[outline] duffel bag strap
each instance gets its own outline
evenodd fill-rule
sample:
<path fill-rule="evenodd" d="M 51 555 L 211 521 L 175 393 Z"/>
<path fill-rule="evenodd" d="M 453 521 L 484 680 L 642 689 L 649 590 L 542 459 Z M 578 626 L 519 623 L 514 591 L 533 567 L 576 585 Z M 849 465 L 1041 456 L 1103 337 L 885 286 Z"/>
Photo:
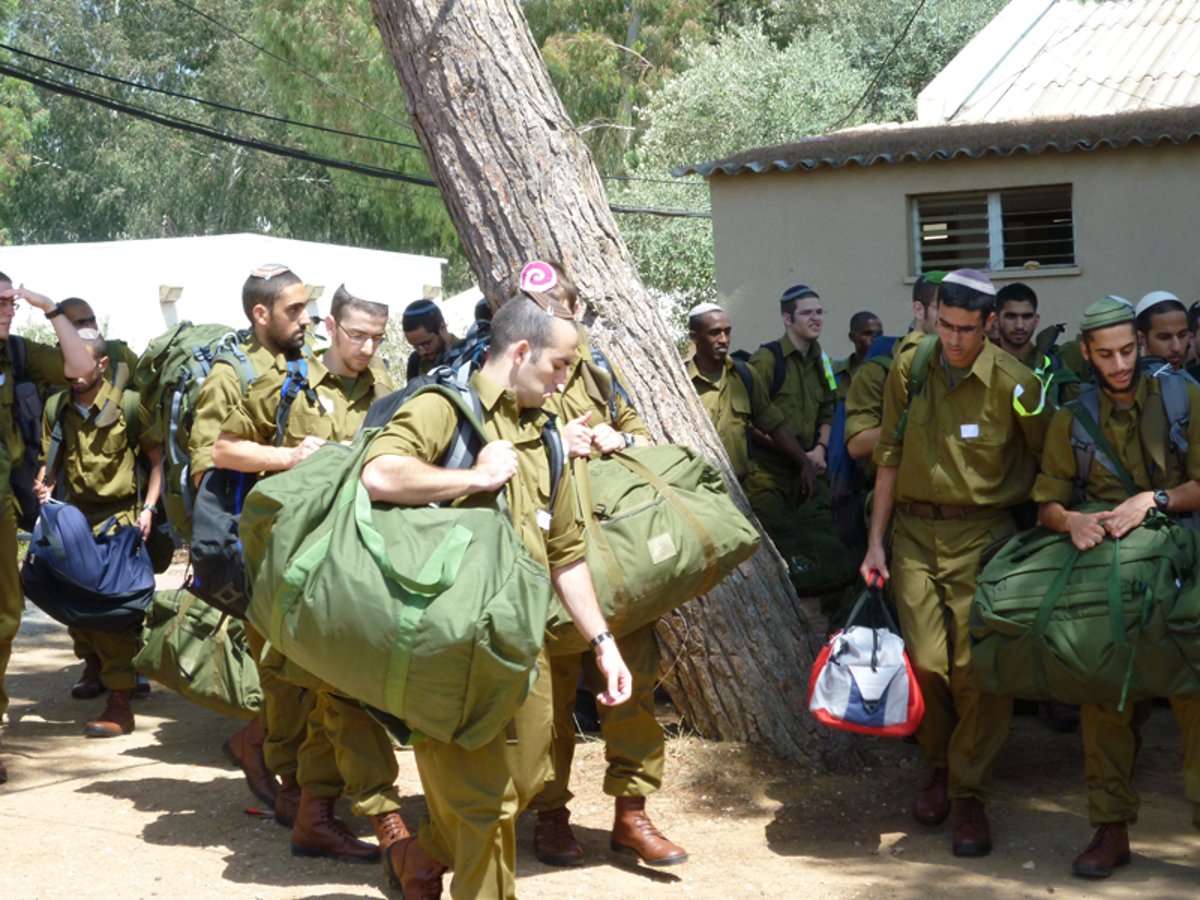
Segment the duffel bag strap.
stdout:
<path fill-rule="evenodd" d="M 594 507 L 595 503 L 587 457 L 573 460 L 574 481 L 582 519 L 589 546 L 598 553 L 608 576 L 609 582 L 620 605 L 627 605 L 629 601 L 628 592 L 622 569 L 615 556 L 604 532 L 596 517 Z"/>

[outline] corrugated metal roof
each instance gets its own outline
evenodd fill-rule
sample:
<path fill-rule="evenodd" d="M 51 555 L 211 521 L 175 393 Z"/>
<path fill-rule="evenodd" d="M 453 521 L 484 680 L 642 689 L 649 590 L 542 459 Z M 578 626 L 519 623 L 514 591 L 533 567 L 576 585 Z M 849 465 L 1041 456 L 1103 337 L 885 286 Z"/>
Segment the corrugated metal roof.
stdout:
<path fill-rule="evenodd" d="M 946 78 L 938 77 L 921 94 L 918 119 L 924 122 L 992 122 L 1039 117 L 1089 115 L 1200 104 L 1200 0 L 1113 0 L 1098 2 L 1018 0 L 1010 5 L 947 66 Z"/>
<path fill-rule="evenodd" d="M 1179 109 L 1138 109 L 1113 115 L 1077 116 L 992 123 L 966 123 L 947 125 L 924 125 L 917 123 L 887 126 L 868 126 L 804 139 L 794 143 L 751 151 L 721 161 L 684 166 L 672 170 L 673 175 L 699 174 L 706 177 L 715 174 L 762 173 L 772 171 L 808 171 L 824 167 L 840 168 L 852 165 L 894 164 L 906 161 L 946 160 L 961 157 L 1011 156 L 1020 153 L 1034 155 L 1049 151 L 1088 151 L 1103 147 L 1151 146 L 1165 141 L 1179 146 L 1200 138 L 1200 105 Z"/>

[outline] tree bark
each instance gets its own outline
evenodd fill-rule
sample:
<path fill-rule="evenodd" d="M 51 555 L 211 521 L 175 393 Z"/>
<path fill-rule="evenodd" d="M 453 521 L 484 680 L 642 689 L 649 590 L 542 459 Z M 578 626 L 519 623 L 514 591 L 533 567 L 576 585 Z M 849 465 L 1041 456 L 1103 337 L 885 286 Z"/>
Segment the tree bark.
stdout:
<path fill-rule="evenodd" d="M 620 235 L 590 154 L 570 121 L 551 82 L 517 0 L 372 0 L 376 23 L 393 58 L 415 129 L 482 290 L 496 304 L 508 298 L 523 264 L 537 258 L 561 261 L 577 284 L 587 308 L 591 337 L 622 369 L 643 417 L 658 439 L 693 446 L 723 468 L 739 506 L 750 516 L 748 504 L 730 473 L 726 455 Z M 668 689 L 684 717 L 705 736 L 759 743 L 788 758 L 830 764 L 854 760 L 857 751 L 843 736 L 818 727 L 806 711 L 805 694 L 815 643 L 807 612 L 793 591 L 778 553 L 764 536 L 763 548 L 711 594 L 691 602 L 660 624 L 659 634 L 668 666 Z"/>

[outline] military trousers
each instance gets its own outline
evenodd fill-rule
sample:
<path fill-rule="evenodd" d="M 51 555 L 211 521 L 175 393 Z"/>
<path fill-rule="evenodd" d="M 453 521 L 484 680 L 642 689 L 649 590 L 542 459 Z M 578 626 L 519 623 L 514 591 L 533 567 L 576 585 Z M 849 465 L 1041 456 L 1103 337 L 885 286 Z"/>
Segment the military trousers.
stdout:
<path fill-rule="evenodd" d="M 1015 526 L 1009 512 L 980 510 L 978 516 L 943 520 L 922 519 L 898 507 L 893 520 L 891 582 L 905 644 L 924 698 L 925 715 L 915 735 L 928 765 L 949 768 L 949 790 L 951 797 L 986 800 L 991 764 L 1005 741 L 1011 724 L 1012 699 L 982 692 L 976 685 L 971 672 L 968 618 L 975 591 L 975 576 L 981 553 L 991 543 L 1014 532 Z"/>
<path fill-rule="evenodd" d="M 516 896 L 515 881 L 516 849 L 515 824 L 518 815 L 540 791 L 550 774 L 549 745 L 552 725 L 551 694 L 548 659 L 544 649 L 538 661 L 539 678 L 507 727 L 482 747 L 470 751 L 457 744 L 424 738 L 416 740 L 413 749 L 430 816 L 420 829 L 420 844 L 428 854 L 453 869 L 449 892 L 457 900 L 507 900 Z"/>
<path fill-rule="evenodd" d="M 321 684 L 315 691 L 315 702 L 309 714 L 307 736 L 298 751 L 297 780 L 302 788 L 315 796 L 333 798 L 344 795 L 351 799 L 353 812 L 361 816 L 373 816 L 400 809 L 400 796 L 396 785 L 398 766 L 391 741 L 384 729 L 357 701 L 340 695 L 331 685 Z"/>
<path fill-rule="evenodd" d="M 16 515 L 11 494 L 0 503 L 0 716 L 6 711 L 9 704 L 9 698 L 4 685 L 4 678 L 11 655 L 13 641 L 19 629 L 24 603 L 24 596 L 20 581 L 17 557 L 17 530 Z"/>
<path fill-rule="evenodd" d="M 615 707 L 596 704 L 608 763 L 603 786 L 604 794 L 615 797 L 645 797 L 661 788 L 665 752 L 663 731 L 654 714 L 654 691 L 657 683 L 660 657 L 653 623 L 617 640 L 623 658 L 632 673 L 632 695 L 628 701 Z M 554 775 L 530 806 L 538 812 L 566 807 L 572 797 L 569 786 L 576 739 L 574 712 L 577 686 L 582 672 L 587 687 L 597 694 L 608 687 L 594 660 L 594 653 L 589 652 L 550 657 L 553 704 L 553 734 L 551 744 Z"/>
<path fill-rule="evenodd" d="M 247 641 L 258 669 L 263 698 L 261 713 L 265 737 L 263 751 L 267 767 L 277 776 L 295 776 L 298 768 L 299 751 L 307 736 L 308 720 L 316 701 L 316 690 L 284 679 L 283 672 L 288 660 L 277 650 L 271 647 L 264 656 L 265 639 L 247 620 L 245 627 Z"/>
<path fill-rule="evenodd" d="M 1083 740 L 1089 819 L 1093 826 L 1117 822 L 1136 823 L 1141 801 L 1131 779 L 1137 743 L 1133 723 L 1138 713 L 1138 704 L 1129 703 L 1123 711 L 1114 704 L 1084 704 L 1081 708 L 1081 729 Z M 1200 692 L 1169 698 L 1184 739 L 1184 779 L 1185 795 L 1193 804 L 1193 822 L 1200 829 Z"/>
<path fill-rule="evenodd" d="M 100 661 L 100 681 L 107 690 L 132 690 L 137 684 L 137 674 L 133 661 L 139 646 L 141 631 L 139 626 L 119 633 L 112 633 L 88 629 L 70 628 L 69 633 L 73 640 L 75 655 L 81 659 L 95 655 Z"/>

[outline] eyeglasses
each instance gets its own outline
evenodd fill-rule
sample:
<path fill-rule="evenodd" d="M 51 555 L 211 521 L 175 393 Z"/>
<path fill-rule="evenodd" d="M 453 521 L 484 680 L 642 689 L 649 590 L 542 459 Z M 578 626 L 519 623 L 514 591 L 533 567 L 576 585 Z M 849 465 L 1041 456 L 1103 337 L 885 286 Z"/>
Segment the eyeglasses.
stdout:
<path fill-rule="evenodd" d="M 939 316 L 936 321 L 938 328 L 951 334 L 967 337 L 977 334 L 983 330 L 983 325 L 958 326 L 948 323 Z"/>
<path fill-rule="evenodd" d="M 356 346 L 362 346 L 369 342 L 377 348 L 385 344 L 386 340 L 386 335 L 382 334 L 372 334 L 356 331 L 352 332 L 347 330 L 339 323 L 335 326 L 345 334 L 350 343 Z"/>

